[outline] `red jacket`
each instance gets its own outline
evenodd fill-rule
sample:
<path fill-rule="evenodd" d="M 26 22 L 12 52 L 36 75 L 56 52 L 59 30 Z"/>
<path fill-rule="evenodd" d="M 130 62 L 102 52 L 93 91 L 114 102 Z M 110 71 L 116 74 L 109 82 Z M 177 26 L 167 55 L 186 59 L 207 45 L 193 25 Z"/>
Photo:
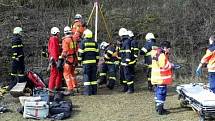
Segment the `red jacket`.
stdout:
<path fill-rule="evenodd" d="M 49 39 L 48 46 L 49 60 L 52 56 L 56 62 L 57 61 L 60 53 L 59 52 L 59 38 L 56 36 L 51 36 Z"/>

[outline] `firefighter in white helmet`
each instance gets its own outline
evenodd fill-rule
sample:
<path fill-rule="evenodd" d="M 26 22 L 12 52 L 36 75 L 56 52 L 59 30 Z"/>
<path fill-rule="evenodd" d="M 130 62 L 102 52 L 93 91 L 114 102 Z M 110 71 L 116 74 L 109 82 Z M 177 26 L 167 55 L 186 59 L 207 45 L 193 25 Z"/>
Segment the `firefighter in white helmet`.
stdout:
<path fill-rule="evenodd" d="M 64 37 L 62 39 L 62 53 L 60 58 L 58 59 L 65 60 L 65 63 L 63 67 L 63 75 L 67 85 L 67 91 L 64 92 L 65 95 L 70 95 L 70 94 L 74 95 L 74 91 L 76 87 L 77 89 L 77 82 L 75 72 L 74 72 L 76 67 L 78 63 L 77 52 L 77 41 L 73 40 L 72 36 L 72 32 L 70 27 L 68 26 L 67 25 L 64 29 Z"/>
<path fill-rule="evenodd" d="M 120 28 L 119 33 L 119 37 L 120 35 L 122 46 L 121 44 L 120 53 L 121 60 L 120 73 L 120 81 L 123 86 L 122 92 L 123 90 L 123 92 L 132 93 L 134 92 L 134 76 L 132 72 L 132 68 L 131 63 L 132 59 L 131 56 L 132 58 L 131 51 L 131 41 L 129 37 L 129 33 L 128 33 L 127 29 L 123 28 Z"/>
<path fill-rule="evenodd" d="M 11 80 L 9 85 L 8 90 L 12 89 L 18 82 L 22 82 L 25 81 L 24 76 L 25 67 L 24 62 L 24 55 L 23 46 L 22 37 L 23 29 L 20 27 L 15 27 L 13 30 L 12 44 L 12 48 L 11 46 L 12 52 L 12 65 Z"/>
<path fill-rule="evenodd" d="M 104 60 L 102 64 L 99 65 L 100 68 L 99 73 L 100 71 L 99 75 L 100 79 L 99 80 L 99 85 L 106 84 L 107 88 L 112 89 L 114 88 L 116 80 L 116 65 L 118 60 L 117 55 L 116 45 L 107 43 L 108 42 L 102 42 L 100 46 L 100 50 L 101 50 L 100 56 L 103 57 Z"/>
<path fill-rule="evenodd" d="M 148 88 L 149 91 L 153 91 L 153 85 L 151 83 L 151 67 L 152 61 L 151 54 L 151 50 L 155 47 L 156 41 L 155 37 L 153 33 L 147 33 L 145 37 L 146 41 L 143 47 L 141 48 L 140 53 L 142 55 L 144 55 L 144 61 L 145 59 L 144 63 L 145 61 L 144 66 L 145 64 L 147 74 Z"/>

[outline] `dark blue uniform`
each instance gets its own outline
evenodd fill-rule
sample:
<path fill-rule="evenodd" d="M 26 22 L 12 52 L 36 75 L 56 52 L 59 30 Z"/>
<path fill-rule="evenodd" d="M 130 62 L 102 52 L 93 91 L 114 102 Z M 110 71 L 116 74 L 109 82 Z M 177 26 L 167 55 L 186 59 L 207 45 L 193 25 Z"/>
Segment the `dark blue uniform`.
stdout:
<path fill-rule="evenodd" d="M 23 45 L 21 37 L 22 36 L 18 35 L 19 34 L 13 36 L 11 41 L 12 45 L 12 61 L 13 59 L 12 64 L 12 70 L 11 75 L 12 79 L 10 85 L 9 84 L 9 89 L 10 89 L 14 86 L 15 86 L 17 82 L 23 82 L 25 81 L 24 76 L 25 67 L 24 62 L 24 58 Z"/>
<path fill-rule="evenodd" d="M 131 47 L 132 57 L 132 61 L 135 61 L 135 65 L 136 63 L 139 52 L 138 40 L 137 42 L 137 40 L 130 38 L 132 39 L 131 42 Z"/>
<path fill-rule="evenodd" d="M 84 94 L 87 95 L 93 95 L 97 94 L 97 80 L 96 76 L 97 70 L 97 65 L 99 57 L 99 51 L 97 43 L 92 39 L 83 39 L 80 44 L 79 55 L 78 60 L 82 62 L 83 66 L 83 70 L 84 76 L 83 78 L 84 82 Z"/>
<path fill-rule="evenodd" d="M 100 84 L 106 84 L 107 82 L 107 86 L 109 89 L 113 89 L 116 81 L 116 63 L 118 60 L 115 54 L 116 52 L 116 48 L 112 45 L 111 45 L 107 47 L 102 55 L 103 56 L 105 61 L 103 61 L 105 62 L 101 64 L 100 77 Z M 108 83 L 107 80 L 107 75 L 108 77 Z"/>
<path fill-rule="evenodd" d="M 145 43 L 143 48 L 141 49 L 140 54 L 143 55 L 144 55 L 145 62 L 144 60 L 145 64 L 144 64 L 147 68 L 146 72 L 147 74 L 148 86 L 148 90 L 152 91 L 153 84 L 152 86 L 151 81 L 151 66 L 152 62 L 151 53 L 152 48 L 155 47 L 155 40 L 153 39 L 151 40 L 146 41 L 146 43 Z"/>
<path fill-rule="evenodd" d="M 134 92 L 134 82 L 133 67 L 131 62 L 132 62 L 131 44 L 131 41 L 128 36 L 123 36 L 122 39 L 122 45 L 120 49 L 121 64 L 120 69 L 120 80 L 121 80 L 124 87 L 123 90 L 124 92 L 128 92 L 130 93 Z"/>

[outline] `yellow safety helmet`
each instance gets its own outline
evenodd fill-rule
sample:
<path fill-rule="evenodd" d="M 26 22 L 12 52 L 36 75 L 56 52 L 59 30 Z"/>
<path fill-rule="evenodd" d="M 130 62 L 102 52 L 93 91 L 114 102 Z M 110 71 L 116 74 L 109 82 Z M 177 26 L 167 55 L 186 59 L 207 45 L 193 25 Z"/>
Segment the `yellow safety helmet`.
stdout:
<path fill-rule="evenodd" d="M 13 34 L 22 34 L 20 33 L 24 30 L 20 27 L 15 27 L 13 31 Z"/>
<path fill-rule="evenodd" d="M 93 34 L 91 30 L 87 29 L 83 32 L 84 39 L 85 38 L 92 38 L 93 36 Z"/>

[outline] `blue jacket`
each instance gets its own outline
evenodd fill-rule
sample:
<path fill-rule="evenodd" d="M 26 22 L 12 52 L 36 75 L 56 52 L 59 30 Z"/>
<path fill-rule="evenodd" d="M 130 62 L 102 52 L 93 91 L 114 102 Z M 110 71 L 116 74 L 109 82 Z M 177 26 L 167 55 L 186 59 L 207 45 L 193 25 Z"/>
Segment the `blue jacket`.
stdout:
<path fill-rule="evenodd" d="M 131 60 L 132 60 L 131 64 L 133 62 L 135 64 L 137 60 L 138 54 L 139 52 L 138 41 L 134 39 L 132 39 L 131 42 L 131 51 L 132 55 Z"/>
<path fill-rule="evenodd" d="M 145 41 L 147 42 L 145 43 L 143 48 L 141 49 L 140 54 L 143 55 L 144 55 L 145 63 L 146 65 L 151 66 L 152 62 L 151 53 L 152 48 L 156 46 L 155 44 L 155 40 L 147 40 L 149 41 Z"/>
<path fill-rule="evenodd" d="M 116 57 L 117 55 L 116 47 L 112 45 L 110 45 L 105 49 L 104 56 L 103 54 L 105 61 L 105 63 L 108 64 L 117 64 L 114 62 L 118 61 L 118 58 Z"/>
<path fill-rule="evenodd" d="M 92 39 L 83 39 L 80 44 L 80 47 L 78 51 L 79 52 L 78 56 L 78 60 L 82 62 L 84 64 L 96 64 L 98 62 L 99 56 L 99 51 L 97 43 Z"/>

